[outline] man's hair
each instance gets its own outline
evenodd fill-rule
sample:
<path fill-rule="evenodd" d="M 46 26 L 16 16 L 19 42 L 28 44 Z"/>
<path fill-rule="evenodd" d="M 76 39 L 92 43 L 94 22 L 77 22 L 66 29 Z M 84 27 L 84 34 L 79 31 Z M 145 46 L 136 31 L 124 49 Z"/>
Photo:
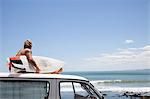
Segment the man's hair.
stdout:
<path fill-rule="evenodd" d="M 32 46 L 32 41 L 28 39 L 28 41 L 27 39 L 24 43 L 24 48 L 30 48 L 31 50 Z"/>

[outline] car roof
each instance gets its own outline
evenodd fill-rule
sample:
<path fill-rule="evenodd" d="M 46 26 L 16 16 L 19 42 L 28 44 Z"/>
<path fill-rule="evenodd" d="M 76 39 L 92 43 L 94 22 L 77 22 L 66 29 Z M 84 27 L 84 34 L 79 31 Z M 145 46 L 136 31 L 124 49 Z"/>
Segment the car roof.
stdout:
<path fill-rule="evenodd" d="M 34 78 L 32 79 L 36 78 L 40 78 L 51 79 L 64 79 L 79 80 L 83 80 L 87 81 L 89 80 L 85 78 L 80 76 L 75 75 L 71 75 L 57 74 L 43 74 L 29 73 L 0 73 L 0 78 Z"/>

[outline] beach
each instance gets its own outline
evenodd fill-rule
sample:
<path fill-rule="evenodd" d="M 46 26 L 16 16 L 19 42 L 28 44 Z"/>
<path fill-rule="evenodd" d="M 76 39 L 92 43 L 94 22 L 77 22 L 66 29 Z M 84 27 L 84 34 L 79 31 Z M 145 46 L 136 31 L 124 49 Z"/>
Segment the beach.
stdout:
<path fill-rule="evenodd" d="M 131 98 L 136 99 L 150 99 L 150 88 L 145 87 L 137 88 L 133 88 L 129 87 L 131 88 L 124 87 L 126 88 L 120 87 L 116 88 L 106 88 L 102 89 L 102 88 L 98 90 L 104 95 L 104 97 L 107 99 L 133 99 Z"/>
<path fill-rule="evenodd" d="M 94 86 L 95 87 L 102 93 L 105 98 L 106 99 L 150 99 L 150 71 L 149 69 L 147 70 L 141 70 L 117 71 L 93 71 L 71 72 L 66 72 L 63 74 L 70 74 L 77 75 L 85 77 L 90 80 L 90 81 Z"/>

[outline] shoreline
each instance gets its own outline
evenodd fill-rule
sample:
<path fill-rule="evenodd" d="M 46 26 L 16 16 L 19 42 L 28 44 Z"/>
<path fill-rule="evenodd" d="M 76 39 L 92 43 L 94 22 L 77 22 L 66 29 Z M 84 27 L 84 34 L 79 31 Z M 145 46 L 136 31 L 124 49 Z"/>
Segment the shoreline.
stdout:
<path fill-rule="evenodd" d="M 122 93 L 109 91 L 104 91 L 100 93 L 103 94 L 104 98 L 109 99 L 150 99 L 150 92 L 143 94 L 137 93 L 139 94 L 135 93 L 130 92 L 132 93 L 128 92 L 126 92 Z M 146 94 L 147 94 L 147 95 L 146 96 Z"/>
<path fill-rule="evenodd" d="M 138 93 L 139 94 L 135 93 L 131 93 L 129 92 L 121 93 L 117 92 L 105 91 L 106 92 L 101 92 L 102 95 L 103 93 L 104 98 L 109 99 L 150 99 L 150 91 L 149 93 L 142 94 Z M 145 95 L 148 94 L 149 94 L 149 95 Z"/>
<path fill-rule="evenodd" d="M 150 99 L 150 88 L 149 83 L 150 85 L 150 80 L 148 80 L 150 79 L 146 80 L 141 79 L 143 80 L 136 79 L 138 80 L 126 80 L 114 79 L 116 80 L 112 79 L 114 80 L 96 80 L 90 81 L 103 95 L 106 99 Z"/>
<path fill-rule="evenodd" d="M 121 98 L 126 99 L 150 99 L 150 88 L 148 87 L 143 87 L 139 88 L 141 87 L 137 88 L 125 87 L 111 87 L 111 88 L 106 87 L 104 88 L 98 88 L 98 89 L 103 95 L 106 99 L 123 99 Z"/>

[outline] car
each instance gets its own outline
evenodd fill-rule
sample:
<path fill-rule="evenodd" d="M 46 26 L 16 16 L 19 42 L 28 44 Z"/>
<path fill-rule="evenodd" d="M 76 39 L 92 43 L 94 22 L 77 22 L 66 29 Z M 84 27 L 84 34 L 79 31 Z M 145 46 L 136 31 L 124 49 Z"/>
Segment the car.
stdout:
<path fill-rule="evenodd" d="M 27 73 L 16 73 L 12 74 L 8 73 L 0 73 L 0 99 L 103 99 L 103 97 L 101 93 L 89 82 L 89 80 L 83 77 L 74 75 L 55 74 L 45 74 Z"/>

